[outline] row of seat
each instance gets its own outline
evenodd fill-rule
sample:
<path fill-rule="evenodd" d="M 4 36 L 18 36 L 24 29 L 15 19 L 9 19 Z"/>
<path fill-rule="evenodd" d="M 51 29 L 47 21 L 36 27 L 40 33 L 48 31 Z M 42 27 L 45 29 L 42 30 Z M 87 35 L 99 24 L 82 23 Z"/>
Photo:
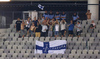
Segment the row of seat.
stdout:
<path fill-rule="evenodd" d="M 96 55 L 92 54 L 93 55 L 87 54 L 79 54 L 81 55 L 77 54 L 58 54 L 60 55 L 52 54 L 53 55 L 49 54 L 45 54 L 47 55 L 43 54 L 39 55 L 40 54 L 30 54 L 26 53 L 22 54 L 14 53 L 15 54 L 7 53 L 9 54 L 3 53 L 1 55 L 0 53 L 0 57 L 5 57 L 3 58 L 7 57 L 11 58 L 11 57 L 15 58 L 13 57 L 18 58 L 100 58 L 100 55 Z"/>
<path fill-rule="evenodd" d="M 95 55 L 100 54 L 100 51 L 98 50 L 85 50 L 87 49 L 83 50 L 78 50 L 72 49 L 74 50 L 66 49 L 65 54 L 97 54 Z M 0 49 L 0 54 L 3 53 L 13 53 L 11 54 L 16 53 L 24 53 L 22 54 L 27 53 L 34 53 L 35 49 Z M 61 55 L 62 55 L 62 54 L 61 53 Z"/>
<path fill-rule="evenodd" d="M 59 40 L 65 40 L 69 42 L 73 42 L 72 41 L 74 42 L 81 41 L 100 41 L 100 37 L 23 37 L 25 38 L 21 37 L 23 38 L 14 37 L 10 37 L 6 38 L 7 39 L 3 38 L 2 36 L 3 41 L 4 39 L 8 41 L 33 41 L 37 40 L 42 41 L 46 41 Z"/>

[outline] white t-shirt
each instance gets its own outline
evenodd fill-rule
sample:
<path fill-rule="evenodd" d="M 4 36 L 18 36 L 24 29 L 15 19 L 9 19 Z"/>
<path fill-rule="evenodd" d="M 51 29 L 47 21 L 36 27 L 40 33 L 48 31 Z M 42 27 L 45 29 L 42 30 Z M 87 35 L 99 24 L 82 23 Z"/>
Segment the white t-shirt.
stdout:
<path fill-rule="evenodd" d="M 46 32 L 47 28 L 48 29 L 46 25 L 42 25 L 42 32 Z"/>
<path fill-rule="evenodd" d="M 61 22 L 60 21 L 61 26 L 61 30 L 65 30 L 66 28 L 65 29 L 66 23 L 66 21 L 64 24 Z"/>
<path fill-rule="evenodd" d="M 78 30 L 76 31 L 78 31 L 82 30 L 81 25 L 82 24 L 77 24 L 77 27 L 81 27 L 76 29 Z"/>
<path fill-rule="evenodd" d="M 59 31 L 59 24 L 55 24 L 55 31 Z"/>
<path fill-rule="evenodd" d="M 94 27 L 95 25 L 95 23 L 91 23 L 93 24 Z"/>
<path fill-rule="evenodd" d="M 26 27 L 30 28 L 30 26 L 31 22 L 26 21 L 26 25 L 27 23 Z"/>

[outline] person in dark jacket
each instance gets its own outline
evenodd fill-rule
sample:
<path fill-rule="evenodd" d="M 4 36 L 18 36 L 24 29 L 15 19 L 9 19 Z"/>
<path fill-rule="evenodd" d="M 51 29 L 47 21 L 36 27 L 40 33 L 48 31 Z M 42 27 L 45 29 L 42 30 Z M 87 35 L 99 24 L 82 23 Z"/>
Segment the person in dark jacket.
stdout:
<path fill-rule="evenodd" d="M 35 37 L 40 37 L 41 33 L 42 27 L 39 22 L 37 22 L 36 33 L 35 32 Z"/>

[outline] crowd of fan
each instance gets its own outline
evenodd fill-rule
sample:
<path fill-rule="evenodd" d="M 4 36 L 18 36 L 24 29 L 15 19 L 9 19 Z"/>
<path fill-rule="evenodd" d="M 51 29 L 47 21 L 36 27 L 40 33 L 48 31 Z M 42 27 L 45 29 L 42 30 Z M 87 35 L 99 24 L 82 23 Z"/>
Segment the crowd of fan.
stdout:
<path fill-rule="evenodd" d="M 80 37 L 82 30 L 81 23 L 78 21 L 79 17 L 75 12 L 73 16 L 72 15 L 73 21 L 72 19 L 68 25 L 68 22 L 67 21 L 65 12 L 64 11 L 61 15 L 59 12 L 56 12 L 56 14 L 53 14 L 51 10 L 50 13 L 46 13 L 48 12 L 46 10 L 45 13 L 44 13 L 42 18 L 40 21 L 40 18 L 38 19 L 37 20 L 35 16 L 33 21 L 30 17 L 26 20 L 21 20 L 18 18 L 16 22 L 15 29 L 16 27 L 16 31 L 21 33 L 24 38 L 25 35 L 28 36 L 43 37 L 48 37 L 46 36 L 50 37 L 54 37 L 53 36 L 57 37 L 60 36 L 60 33 L 62 37 L 65 37 L 67 32 L 66 30 L 68 30 L 68 36 L 71 37 L 73 36 L 73 30 L 75 26 L 77 29 L 77 36 Z M 93 20 L 90 26 L 90 29 L 93 29 L 95 26 L 95 24 Z M 89 19 L 90 17 L 90 12 L 89 10 L 86 14 Z M 68 26 L 68 28 L 65 27 Z"/>

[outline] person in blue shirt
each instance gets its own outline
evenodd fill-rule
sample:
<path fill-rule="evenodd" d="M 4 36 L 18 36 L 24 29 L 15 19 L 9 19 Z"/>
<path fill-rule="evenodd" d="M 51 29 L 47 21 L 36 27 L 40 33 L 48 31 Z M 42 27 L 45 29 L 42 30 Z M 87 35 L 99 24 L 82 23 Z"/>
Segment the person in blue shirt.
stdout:
<path fill-rule="evenodd" d="M 46 16 L 48 18 L 49 15 L 46 10 L 44 14 L 43 15 L 43 16 L 46 20 Z"/>
<path fill-rule="evenodd" d="M 66 20 L 66 15 L 64 11 L 61 15 L 61 20 L 64 20 L 62 19 Z"/>
<path fill-rule="evenodd" d="M 69 22 L 72 22 L 68 25 L 68 29 L 69 37 L 73 37 L 73 33 L 74 25 L 72 20 Z"/>
<path fill-rule="evenodd" d="M 50 20 L 54 18 L 54 14 L 52 12 L 51 10 L 48 16 L 48 17 Z"/>
<path fill-rule="evenodd" d="M 60 20 L 60 15 L 58 11 L 57 11 L 55 15 L 55 19 L 58 20 Z"/>
<path fill-rule="evenodd" d="M 73 19 L 73 24 L 75 25 L 77 21 L 79 18 L 79 17 L 75 12 L 73 16 L 72 15 Z"/>

